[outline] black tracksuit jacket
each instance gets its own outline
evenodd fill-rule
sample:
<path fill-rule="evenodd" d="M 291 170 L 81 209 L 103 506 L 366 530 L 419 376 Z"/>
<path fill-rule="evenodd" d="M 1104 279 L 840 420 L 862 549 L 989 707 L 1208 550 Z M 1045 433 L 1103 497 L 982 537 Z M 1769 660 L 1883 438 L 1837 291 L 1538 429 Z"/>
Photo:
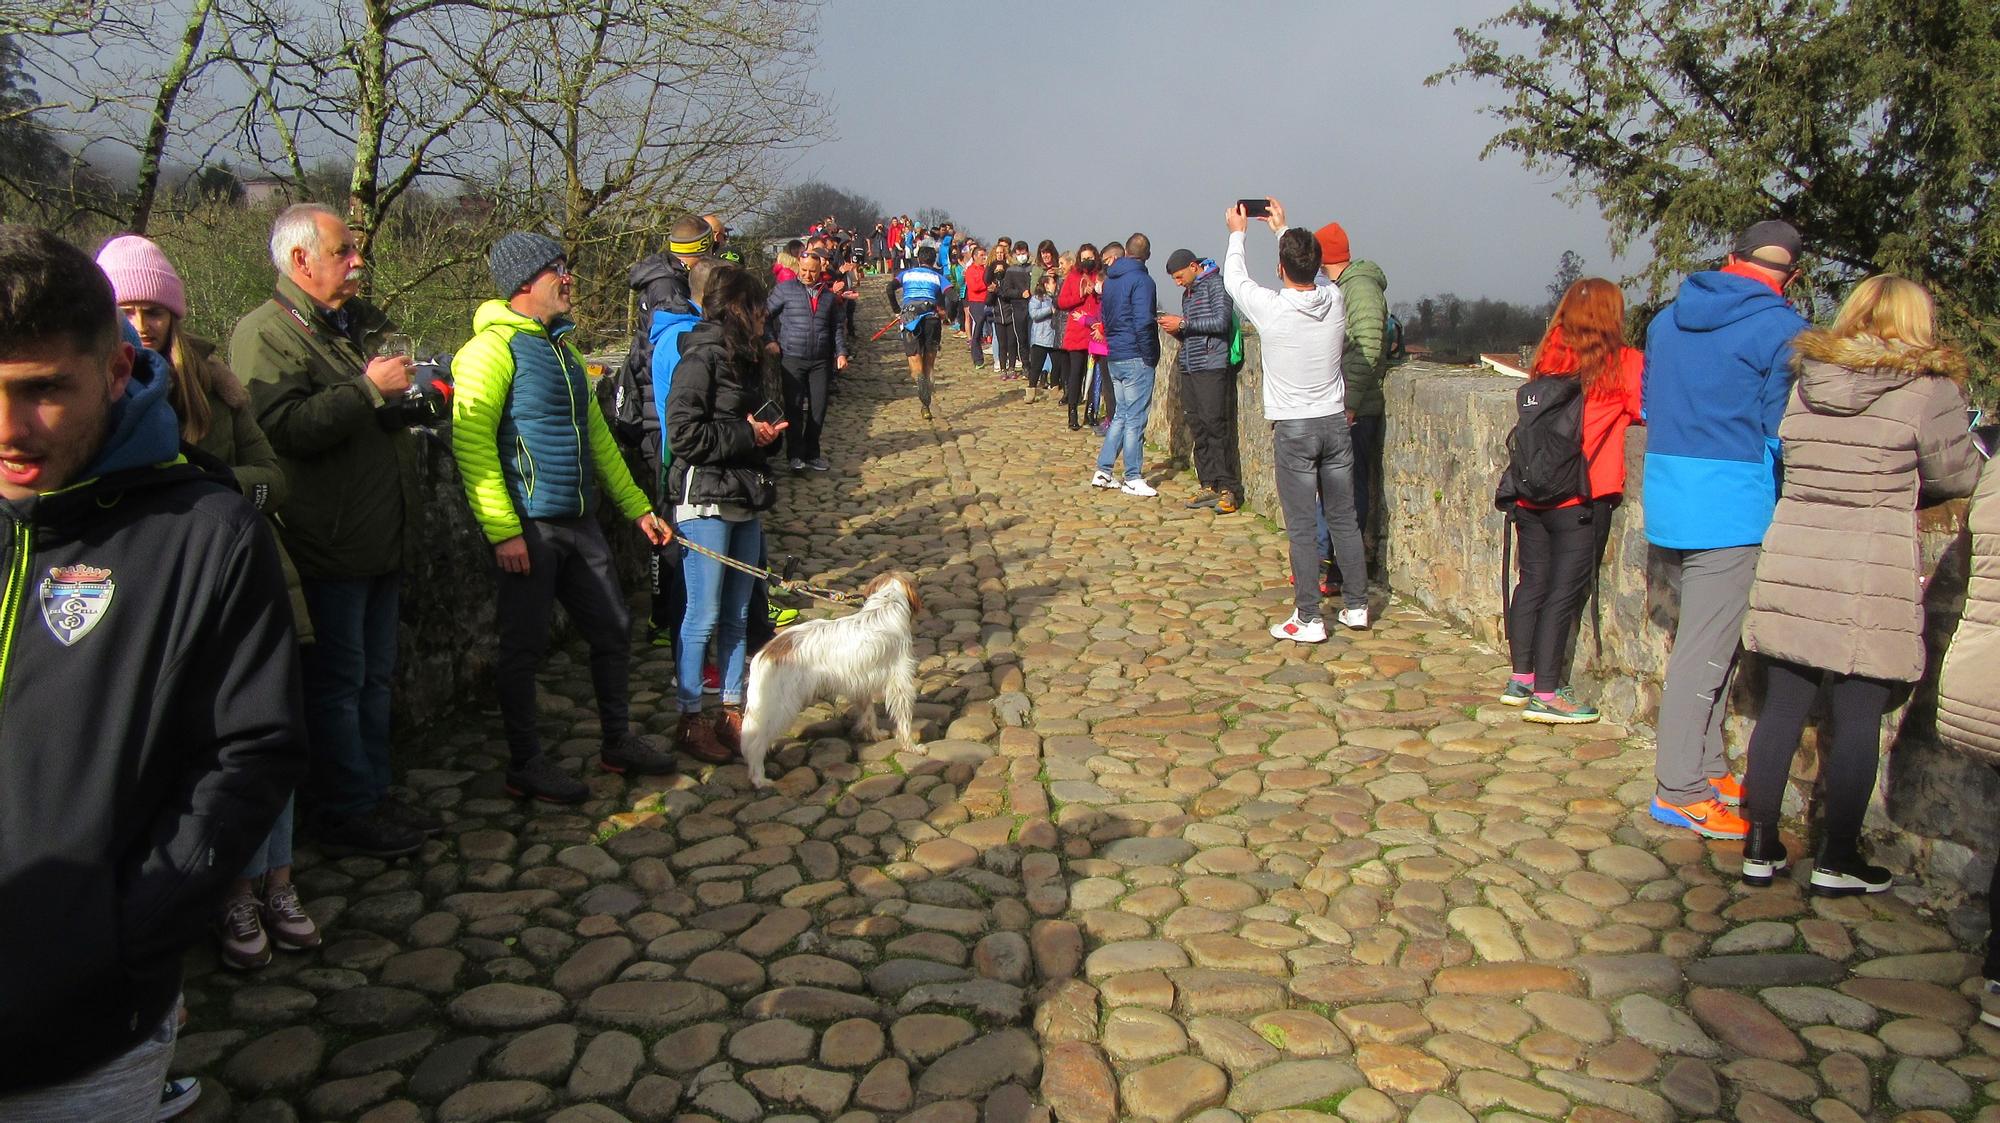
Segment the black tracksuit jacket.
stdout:
<path fill-rule="evenodd" d="M 205 933 L 228 886 L 263 839 L 305 768 L 306 756 L 296 645 L 288 595 L 272 532 L 221 468 L 182 461 L 163 370 L 141 351 L 142 369 L 112 412 L 113 436 L 81 483 L 56 493 L 0 504 L 0 1094 L 66 1080 L 133 1047 L 159 1025 L 180 989 L 182 955 Z"/>

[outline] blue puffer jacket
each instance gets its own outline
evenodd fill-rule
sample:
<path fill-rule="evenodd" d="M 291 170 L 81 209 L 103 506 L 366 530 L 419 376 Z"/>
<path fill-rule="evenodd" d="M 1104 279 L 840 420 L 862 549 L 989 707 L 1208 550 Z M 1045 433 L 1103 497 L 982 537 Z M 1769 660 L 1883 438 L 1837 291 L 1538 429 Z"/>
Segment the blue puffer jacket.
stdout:
<path fill-rule="evenodd" d="M 1189 371 L 1222 371 L 1228 368 L 1234 330 L 1233 303 L 1226 290 L 1219 266 L 1211 260 L 1203 259 L 1199 262 L 1202 271 L 1182 299 L 1182 341 L 1179 355 L 1182 368 Z"/>
<path fill-rule="evenodd" d="M 777 343 L 784 357 L 796 360 L 828 360 L 847 354 L 841 297 L 822 288 L 809 288 L 802 282 L 794 278 L 778 283 L 767 298 L 766 337 Z"/>
<path fill-rule="evenodd" d="M 1648 328 L 1643 399 L 1648 432 L 1643 495 L 1645 534 L 1653 544 L 1681 550 L 1755 545 L 1762 542 L 1777 505 L 1781 452 L 1779 433 L 1791 383 L 1791 345 L 1806 323 L 1774 289 L 1759 280 L 1720 271 L 1694 273 L 1683 284 L 1675 300 L 1655 316 Z"/>
<path fill-rule="evenodd" d="M 1157 365 L 1161 352 L 1157 322 L 1157 289 L 1142 261 L 1132 257 L 1122 257 L 1112 264 L 1106 275 L 1101 301 L 1101 310 L 1109 361 L 1140 359 L 1150 365 Z"/>

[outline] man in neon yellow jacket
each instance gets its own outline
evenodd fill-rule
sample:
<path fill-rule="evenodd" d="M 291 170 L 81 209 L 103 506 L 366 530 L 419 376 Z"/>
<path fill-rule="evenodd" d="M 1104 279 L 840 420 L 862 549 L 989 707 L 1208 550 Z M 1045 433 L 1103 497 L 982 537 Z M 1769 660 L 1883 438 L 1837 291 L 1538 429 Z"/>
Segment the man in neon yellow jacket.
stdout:
<path fill-rule="evenodd" d="M 654 546 L 668 545 L 674 536 L 632 478 L 591 391 L 583 358 L 570 341 L 571 278 L 561 245 L 542 235 L 515 231 L 499 239 L 490 251 L 490 271 L 503 299 L 487 300 L 474 315 L 475 335 L 455 357 L 452 445 L 471 509 L 494 551 L 499 573 L 497 685 L 510 755 L 505 787 L 510 794 L 572 804 L 588 798 L 588 787 L 542 752 L 537 733 L 536 674 L 549 640 L 551 608 L 560 601 L 589 644 L 591 670 L 603 741 L 598 764 L 608 772 L 671 773 L 673 760 L 658 739 L 631 731 L 628 713 L 630 620 L 607 543 L 592 511 L 594 479 Z"/>

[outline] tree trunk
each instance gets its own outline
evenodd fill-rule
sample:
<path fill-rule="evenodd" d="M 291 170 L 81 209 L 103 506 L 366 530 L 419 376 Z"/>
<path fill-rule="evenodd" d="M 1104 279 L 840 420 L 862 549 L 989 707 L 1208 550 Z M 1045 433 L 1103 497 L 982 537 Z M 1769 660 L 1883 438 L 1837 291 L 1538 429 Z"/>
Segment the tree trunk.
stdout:
<path fill-rule="evenodd" d="M 164 154 L 175 104 L 188 83 L 214 0 L 196 0 L 181 38 L 180 51 L 165 76 L 154 104 L 146 139 L 141 150 L 135 202 L 130 223 L 131 232 L 143 235 L 147 229 L 157 196 Z"/>

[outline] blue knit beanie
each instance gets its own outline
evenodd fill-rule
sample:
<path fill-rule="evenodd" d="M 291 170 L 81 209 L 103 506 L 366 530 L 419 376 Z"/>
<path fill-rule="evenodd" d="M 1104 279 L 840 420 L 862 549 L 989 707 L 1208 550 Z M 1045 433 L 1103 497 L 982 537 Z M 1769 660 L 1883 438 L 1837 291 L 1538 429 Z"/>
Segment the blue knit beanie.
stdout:
<path fill-rule="evenodd" d="M 518 231 L 507 234 L 495 242 L 490 252 L 489 267 L 492 278 L 502 298 L 510 298 L 542 271 L 566 255 L 557 241 L 540 234 Z"/>

